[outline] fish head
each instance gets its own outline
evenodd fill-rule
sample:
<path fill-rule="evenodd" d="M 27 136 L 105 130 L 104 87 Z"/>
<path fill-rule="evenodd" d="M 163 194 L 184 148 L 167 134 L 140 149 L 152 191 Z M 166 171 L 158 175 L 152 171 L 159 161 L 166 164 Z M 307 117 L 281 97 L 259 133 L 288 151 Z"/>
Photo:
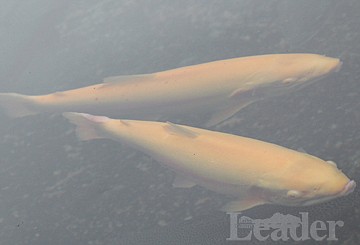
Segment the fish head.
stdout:
<path fill-rule="evenodd" d="M 256 73 L 251 77 L 251 81 L 247 83 L 251 92 L 251 95 L 257 94 L 262 97 L 273 96 L 277 96 L 289 92 L 295 91 L 307 86 L 331 73 L 339 70 L 343 63 L 338 59 L 315 54 L 284 54 L 271 57 L 274 59 L 271 65 L 268 66 L 265 73 Z"/>
<path fill-rule="evenodd" d="M 291 206 L 307 206 L 328 201 L 335 198 L 347 195 L 354 191 L 356 184 L 354 180 L 351 180 L 340 170 L 336 166 L 333 162 L 326 162 L 316 158 L 317 164 L 315 161 L 311 164 L 304 164 L 304 169 L 293 174 L 288 180 L 287 188 L 279 190 L 275 194 L 273 193 L 269 198 L 269 202 Z"/>
<path fill-rule="evenodd" d="M 325 76 L 333 72 L 339 71 L 343 63 L 338 59 L 315 54 L 289 54 L 285 59 L 279 59 L 279 69 L 281 70 L 278 74 L 280 75 L 279 80 L 283 83 L 288 85 L 291 84 L 301 84 L 308 81 L 313 81 Z"/>

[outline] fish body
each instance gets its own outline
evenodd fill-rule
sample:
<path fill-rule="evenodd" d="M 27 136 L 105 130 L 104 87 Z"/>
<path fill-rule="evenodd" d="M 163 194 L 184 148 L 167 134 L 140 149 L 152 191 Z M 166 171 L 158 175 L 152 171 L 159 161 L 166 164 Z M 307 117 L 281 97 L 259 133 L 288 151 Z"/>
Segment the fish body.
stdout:
<path fill-rule="evenodd" d="M 106 78 L 103 83 L 66 91 L 53 93 L 45 95 L 29 96 L 13 93 L 0 93 L 0 104 L 11 116 L 18 117 L 45 112 L 57 112 L 76 111 L 119 118 L 147 120 L 152 120 L 156 117 L 164 116 L 169 119 L 177 115 L 186 115 L 190 113 L 207 113 L 211 114 L 206 126 L 212 126 L 230 117 L 243 108 L 256 101 L 291 91 L 301 87 L 316 79 L 339 69 L 341 65 L 339 59 L 327 57 L 315 54 L 270 54 L 264 55 L 244 57 L 222 60 L 143 75 L 121 76 Z"/>
<path fill-rule="evenodd" d="M 64 116 L 77 126 L 77 135 L 84 140 L 100 138 L 106 138 L 128 144 L 152 157 L 173 170 L 178 174 L 173 185 L 177 187 L 191 187 L 195 185 L 199 185 L 211 190 L 236 197 L 236 200 L 229 203 L 223 209 L 227 211 L 242 211 L 258 205 L 269 203 L 293 206 L 304 206 L 326 201 L 337 197 L 346 195 L 353 191 L 356 184 L 340 171 L 334 163 L 325 161 L 305 153 L 299 152 L 273 144 L 249 138 L 202 129 L 170 123 L 129 120 L 116 120 L 104 117 L 80 113 L 64 113 Z"/>

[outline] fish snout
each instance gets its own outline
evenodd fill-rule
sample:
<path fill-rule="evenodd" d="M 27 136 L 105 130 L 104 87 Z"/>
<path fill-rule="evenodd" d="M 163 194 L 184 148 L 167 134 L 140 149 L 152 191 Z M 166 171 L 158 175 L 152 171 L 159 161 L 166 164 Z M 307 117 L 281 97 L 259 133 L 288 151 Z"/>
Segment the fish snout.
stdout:
<path fill-rule="evenodd" d="M 353 192 L 356 186 L 356 182 L 353 180 L 352 180 L 348 182 L 345 186 L 341 192 L 341 195 L 347 195 Z"/>

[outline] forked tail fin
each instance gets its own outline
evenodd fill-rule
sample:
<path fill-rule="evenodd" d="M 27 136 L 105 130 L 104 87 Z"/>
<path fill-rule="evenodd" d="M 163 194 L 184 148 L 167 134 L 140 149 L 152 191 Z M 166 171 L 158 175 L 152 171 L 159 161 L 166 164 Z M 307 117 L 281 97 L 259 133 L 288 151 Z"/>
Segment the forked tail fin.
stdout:
<path fill-rule="evenodd" d="M 89 114 L 72 112 L 66 112 L 62 114 L 66 118 L 73 124 L 76 125 L 76 133 L 77 137 L 81 140 L 90 140 L 95 139 L 104 138 L 100 133 L 99 135 L 99 130 L 97 126 L 100 123 L 106 122 L 109 118 L 101 116 L 94 116 Z"/>
<path fill-rule="evenodd" d="M 8 116 L 15 118 L 38 114 L 38 112 L 33 109 L 33 102 L 30 96 L 14 93 L 0 93 L 0 107 L 2 107 Z"/>

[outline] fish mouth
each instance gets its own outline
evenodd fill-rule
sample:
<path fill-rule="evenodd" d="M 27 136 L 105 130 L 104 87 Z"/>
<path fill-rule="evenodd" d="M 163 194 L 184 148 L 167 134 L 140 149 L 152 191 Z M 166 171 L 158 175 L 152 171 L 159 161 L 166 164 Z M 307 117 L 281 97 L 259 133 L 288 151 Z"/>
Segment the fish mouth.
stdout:
<path fill-rule="evenodd" d="M 340 193 L 340 195 L 344 196 L 349 194 L 353 192 L 356 186 L 356 182 L 353 180 L 350 181 L 345 185 L 343 189 Z"/>
<path fill-rule="evenodd" d="M 335 195 L 321 197 L 321 198 L 314 199 L 305 201 L 302 205 L 307 206 L 325 202 L 333 199 L 337 197 L 344 196 L 348 195 L 353 192 L 356 187 L 356 183 L 354 180 L 350 180 L 339 193 Z"/>

